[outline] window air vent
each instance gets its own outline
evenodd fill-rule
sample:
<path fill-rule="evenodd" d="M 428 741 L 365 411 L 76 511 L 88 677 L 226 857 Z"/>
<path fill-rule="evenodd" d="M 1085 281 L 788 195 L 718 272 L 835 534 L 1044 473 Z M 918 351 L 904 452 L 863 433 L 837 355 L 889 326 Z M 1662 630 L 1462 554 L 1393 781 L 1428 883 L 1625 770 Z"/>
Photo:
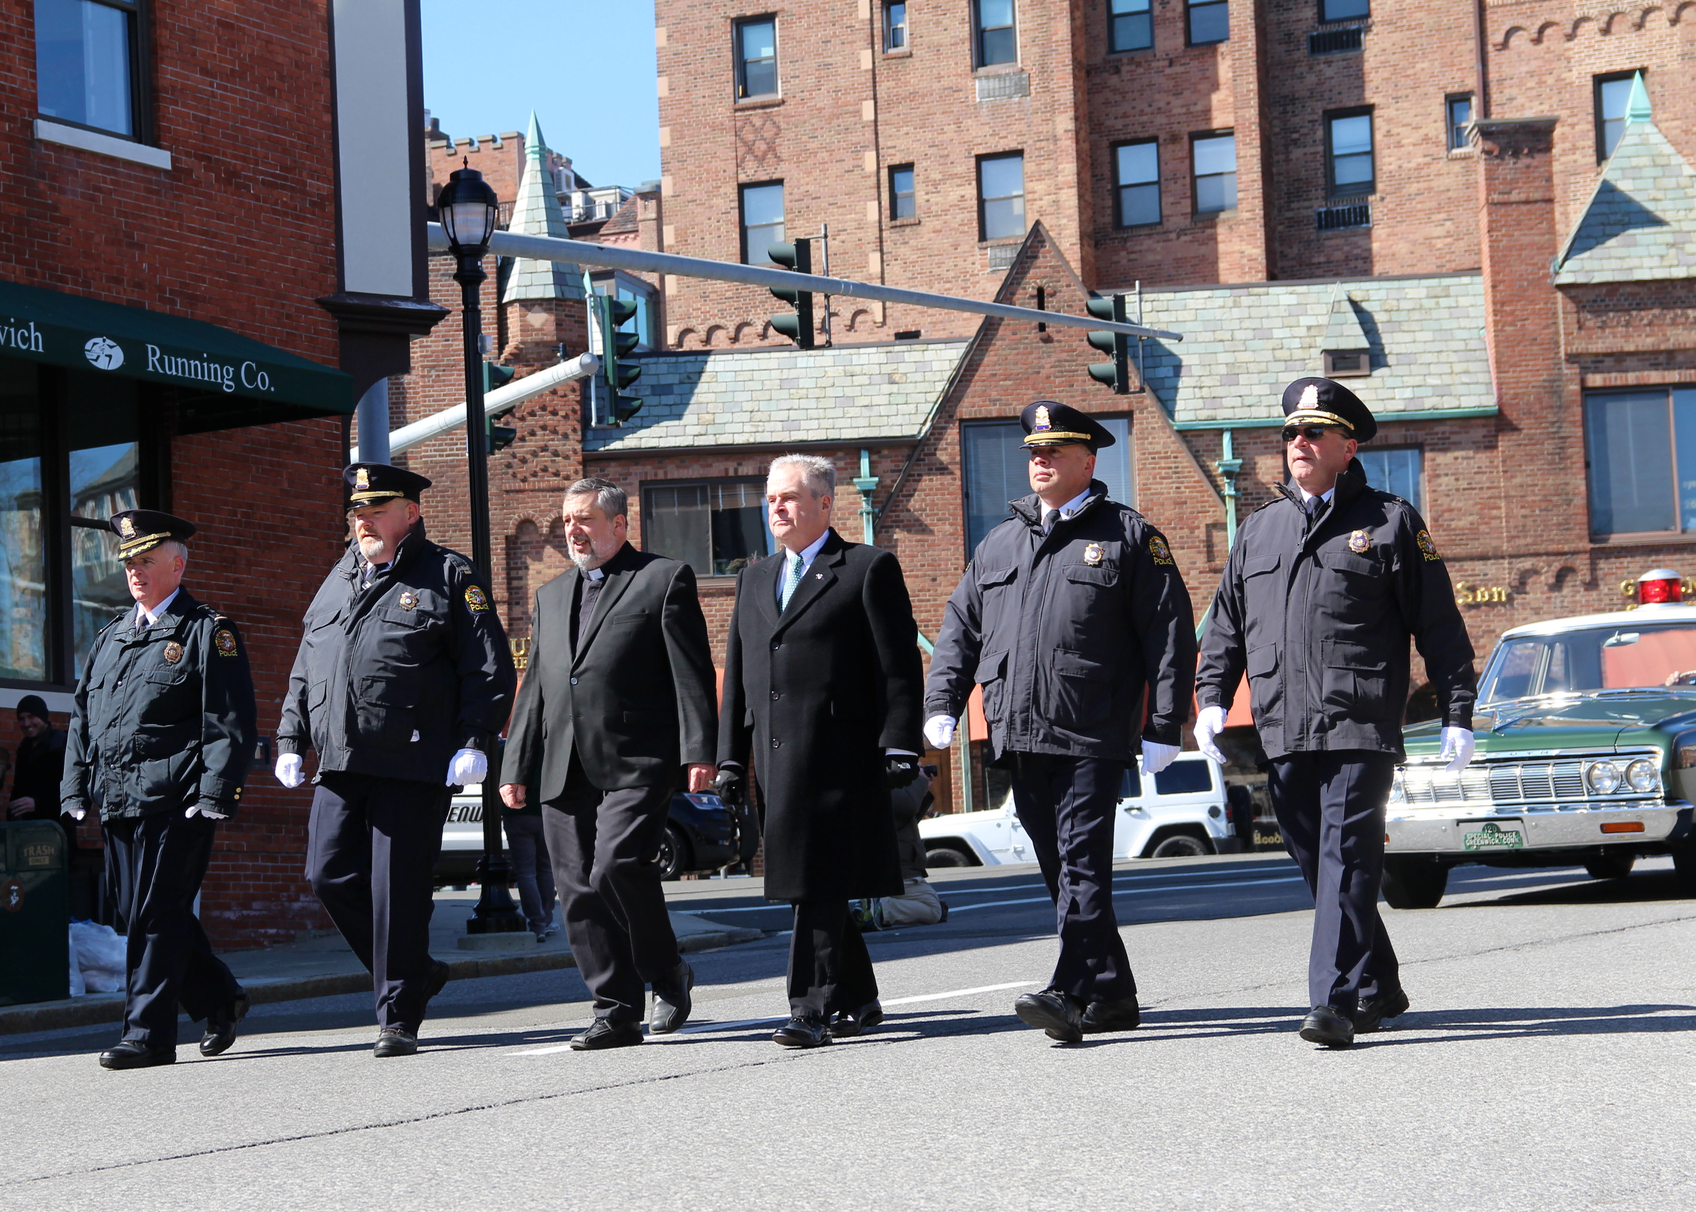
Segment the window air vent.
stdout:
<path fill-rule="evenodd" d="M 980 102 L 995 99 L 1025 97 L 1030 96 L 1030 79 L 1027 70 L 997 72 L 976 77 L 976 100 Z"/>
<path fill-rule="evenodd" d="M 1364 28 L 1357 26 L 1318 31 L 1308 34 L 1308 49 L 1310 56 L 1362 49 Z"/>
<path fill-rule="evenodd" d="M 1321 208 L 1316 211 L 1316 230 L 1324 231 L 1371 226 L 1371 207 L 1369 202 L 1351 204 Z"/>

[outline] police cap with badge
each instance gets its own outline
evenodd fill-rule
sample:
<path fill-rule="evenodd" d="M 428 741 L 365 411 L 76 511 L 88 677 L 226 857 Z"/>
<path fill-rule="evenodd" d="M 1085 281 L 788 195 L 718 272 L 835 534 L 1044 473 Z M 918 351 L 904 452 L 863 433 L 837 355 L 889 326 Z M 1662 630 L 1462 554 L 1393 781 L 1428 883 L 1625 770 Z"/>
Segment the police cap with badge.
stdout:
<path fill-rule="evenodd" d="M 1114 435 L 1088 415 L 1074 408 L 1052 400 L 1038 400 L 1023 409 L 1020 420 L 1026 435 L 1022 443 L 1026 448 L 1080 444 L 1088 446 L 1091 452 L 1116 443 Z"/>
<path fill-rule="evenodd" d="M 1353 392 L 1336 382 L 1320 377 L 1308 377 L 1294 381 L 1285 388 L 1282 398 L 1286 427 L 1321 425 L 1339 427 L 1346 436 L 1361 442 L 1369 441 L 1376 433 L 1376 421 L 1370 410 Z"/>
<path fill-rule="evenodd" d="M 420 504 L 422 491 L 432 486 L 432 481 L 424 476 L 387 464 L 363 462 L 350 465 L 344 469 L 343 476 L 349 510 L 383 504 L 396 499 L 405 499 Z"/>
<path fill-rule="evenodd" d="M 126 560 L 151 550 L 168 541 L 184 543 L 198 532 L 196 526 L 184 519 L 156 510 L 135 509 L 118 512 L 109 519 L 109 526 L 119 539 L 119 560 Z"/>

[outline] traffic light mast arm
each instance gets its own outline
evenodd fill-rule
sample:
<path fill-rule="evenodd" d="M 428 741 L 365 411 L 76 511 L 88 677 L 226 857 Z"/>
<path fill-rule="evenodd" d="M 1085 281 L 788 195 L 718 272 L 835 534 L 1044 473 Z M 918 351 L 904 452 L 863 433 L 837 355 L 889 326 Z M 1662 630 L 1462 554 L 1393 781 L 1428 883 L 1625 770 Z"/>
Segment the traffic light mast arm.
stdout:
<path fill-rule="evenodd" d="M 584 354 L 517 380 L 488 394 L 484 401 L 485 416 L 494 416 L 508 411 L 519 403 L 566 383 L 593 376 L 601 362 L 592 352 Z M 392 431 L 390 435 L 390 455 L 400 453 L 442 434 L 465 425 L 466 405 L 462 403 Z M 361 461 L 356 447 L 350 454 L 350 461 Z"/>

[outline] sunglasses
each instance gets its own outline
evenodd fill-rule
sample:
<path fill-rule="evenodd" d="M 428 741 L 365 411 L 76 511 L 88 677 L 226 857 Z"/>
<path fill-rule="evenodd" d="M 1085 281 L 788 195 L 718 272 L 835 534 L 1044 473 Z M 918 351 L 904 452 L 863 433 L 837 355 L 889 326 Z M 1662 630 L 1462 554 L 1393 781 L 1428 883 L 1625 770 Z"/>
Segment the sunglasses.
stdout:
<path fill-rule="evenodd" d="M 1336 426 L 1317 425 L 1287 426 L 1282 429 L 1282 441 L 1286 444 L 1292 443 L 1299 437 L 1304 437 L 1311 442 L 1319 442 L 1329 433 L 1338 431 Z"/>

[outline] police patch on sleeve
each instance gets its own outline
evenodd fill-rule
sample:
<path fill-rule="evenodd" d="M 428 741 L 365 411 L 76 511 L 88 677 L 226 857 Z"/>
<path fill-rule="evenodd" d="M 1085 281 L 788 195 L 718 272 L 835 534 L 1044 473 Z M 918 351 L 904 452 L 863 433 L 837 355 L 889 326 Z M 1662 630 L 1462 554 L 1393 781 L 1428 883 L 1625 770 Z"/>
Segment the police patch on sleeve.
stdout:
<path fill-rule="evenodd" d="M 1357 529 L 1351 533 L 1348 542 L 1349 549 L 1356 554 L 1363 554 L 1370 548 L 1370 538 L 1368 532 L 1363 529 Z"/>
<path fill-rule="evenodd" d="M 236 639 L 233 632 L 227 628 L 221 628 L 216 631 L 214 638 L 214 646 L 221 657 L 232 657 L 238 655 L 238 648 Z"/>
<path fill-rule="evenodd" d="M 1156 534 L 1150 537 L 1148 544 L 1148 549 L 1154 564 L 1170 566 L 1174 564 L 1168 544 L 1161 535 Z"/>
<path fill-rule="evenodd" d="M 466 588 L 464 596 L 468 610 L 474 613 L 486 612 L 489 608 L 489 603 L 487 597 L 481 588 L 475 584 Z"/>
<path fill-rule="evenodd" d="M 1425 560 L 1429 562 L 1439 562 L 1441 558 L 1428 531 L 1421 528 L 1416 535 L 1416 542 Z"/>

